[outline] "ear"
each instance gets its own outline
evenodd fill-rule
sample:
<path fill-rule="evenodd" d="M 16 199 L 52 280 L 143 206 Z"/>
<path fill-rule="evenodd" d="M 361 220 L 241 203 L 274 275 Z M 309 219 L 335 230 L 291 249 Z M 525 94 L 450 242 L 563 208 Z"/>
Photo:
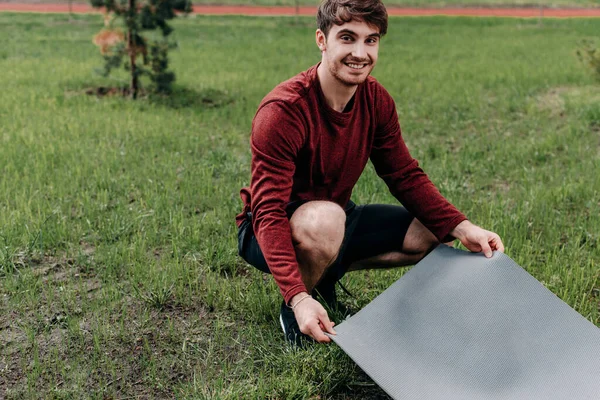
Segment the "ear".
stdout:
<path fill-rule="evenodd" d="M 326 50 L 326 37 L 324 33 L 319 29 L 317 29 L 316 34 L 316 43 L 319 48 L 319 49 L 321 52 Z"/>

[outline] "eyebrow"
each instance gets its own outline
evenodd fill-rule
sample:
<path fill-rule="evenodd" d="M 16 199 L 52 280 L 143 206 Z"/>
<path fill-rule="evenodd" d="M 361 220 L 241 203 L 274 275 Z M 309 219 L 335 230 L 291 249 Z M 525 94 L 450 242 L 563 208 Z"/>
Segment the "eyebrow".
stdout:
<path fill-rule="evenodd" d="M 343 29 L 338 32 L 337 35 L 344 34 L 350 34 L 354 36 L 358 36 L 355 32 L 351 30 L 346 28 L 347 29 Z M 379 38 L 382 36 L 378 33 L 372 33 L 367 36 L 369 37 L 375 37 Z"/>

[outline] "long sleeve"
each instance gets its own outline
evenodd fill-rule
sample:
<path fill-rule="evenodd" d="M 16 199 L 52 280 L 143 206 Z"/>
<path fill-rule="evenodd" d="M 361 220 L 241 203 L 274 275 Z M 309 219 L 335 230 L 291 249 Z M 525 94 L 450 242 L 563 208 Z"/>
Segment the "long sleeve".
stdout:
<path fill-rule="evenodd" d="M 302 123 L 289 106 L 281 102 L 272 102 L 262 107 L 257 113 L 253 122 L 251 140 L 252 162 L 251 168 L 252 176 L 250 187 L 251 195 L 251 210 L 253 217 L 253 229 L 268 266 L 285 300 L 288 305 L 292 297 L 306 289 L 301 278 L 293 246 L 290 226 L 285 209 L 291 194 L 295 169 L 295 161 L 304 141 Z"/>
<path fill-rule="evenodd" d="M 420 167 L 417 161 L 411 156 L 402 136 L 394 102 L 390 95 L 381 86 L 381 91 L 377 97 L 379 103 L 378 108 L 379 112 L 378 125 L 370 157 L 378 174 L 385 182 L 392 194 L 420 221 L 441 241 L 446 241 L 452 238 L 449 234 L 459 223 L 468 219 L 445 199 Z"/>

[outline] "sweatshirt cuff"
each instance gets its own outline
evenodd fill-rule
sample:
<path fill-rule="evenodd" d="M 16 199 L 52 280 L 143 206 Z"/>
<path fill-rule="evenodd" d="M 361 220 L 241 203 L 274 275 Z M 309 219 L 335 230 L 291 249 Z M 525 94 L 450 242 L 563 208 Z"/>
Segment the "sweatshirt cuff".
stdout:
<path fill-rule="evenodd" d="M 286 305 L 289 305 L 291 300 L 295 295 L 300 293 L 303 292 L 308 292 L 304 284 L 301 283 L 293 286 L 284 293 L 282 292 L 285 302 Z"/>
<path fill-rule="evenodd" d="M 462 222 L 469 219 L 462 214 L 452 219 L 446 226 L 445 226 L 443 230 L 439 231 L 436 236 L 441 243 L 443 243 L 455 240 L 456 238 L 449 233 Z"/>

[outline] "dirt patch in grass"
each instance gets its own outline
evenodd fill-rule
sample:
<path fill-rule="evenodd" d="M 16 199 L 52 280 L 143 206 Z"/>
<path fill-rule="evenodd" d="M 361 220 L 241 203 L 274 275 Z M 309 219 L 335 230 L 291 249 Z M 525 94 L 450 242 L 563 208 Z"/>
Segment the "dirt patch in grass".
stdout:
<path fill-rule="evenodd" d="M 148 87 L 140 87 L 138 90 L 138 100 L 148 101 L 150 103 L 169 108 L 178 109 L 185 108 L 208 109 L 225 107 L 235 103 L 235 96 L 225 91 L 212 88 L 207 88 L 199 90 L 175 86 L 170 94 L 152 92 Z M 99 98 L 131 97 L 131 92 L 130 87 L 108 87 L 101 86 L 79 89 L 70 89 L 65 91 L 65 96 L 70 97 L 83 95 L 92 96 Z"/>
<path fill-rule="evenodd" d="M 492 190 L 497 193 L 504 194 L 508 193 L 511 190 L 512 186 L 510 182 L 505 180 L 496 180 L 492 185 Z"/>
<path fill-rule="evenodd" d="M 10 293 L 0 293 L 0 398 L 23 398 L 35 393 L 51 393 L 64 389 L 75 397 L 97 396 L 105 398 L 133 397 L 138 398 L 174 398 L 177 385 L 191 380 L 203 353 L 211 346 L 211 328 L 216 318 L 203 305 L 201 299 L 191 299 L 186 305 L 166 304 L 162 309 L 155 309 L 133 295 L 125 282 L 107 284 L 93 274 L 94 268 L 82 268 L 77 258 L 46 256 L 28 264 L 29 270 L 25 271 L 36 284 L 36 306 L 32 309 L 29 303 L 10 302 Z M 93 258 L 94 246 L 84 245 L 81 250 L 82 257 Z M 236 359 L 237 350 L 222 348 L 218 352 L 229 352 L 227 359 Z"/>
<path fill-rule="evenodd" d="M 3 356 L 9 356 L 18 350 L 19 344 L 26 342 L 27 338 L 26 333 L 14 321 L 18 321 L 19 315 L 13 311 L 9 311 L 2 314 L 5 314 L 0 322 L 0 348 Z M 3 371 L 3 367 L 1 364 L 0 367 L 0 371 Z M 3 362 L 0 359 L 0 364 Z M 8 308 L 2 307 L 6 310 Z"/>
<path fill-rule="evenodd" d="M 552 116 L 563 116 L 565 111 L 565 102 L 562 94 L 568 92 L 574 88 L 564 87 L 560 87 L 551 89 L 546 92 L 539 95 L 536 100 L 538 106 L 540 110 L 549 112 Z"/>
<path fill-rule="evenodd" d="M 563 117 L 568 109 L 569 104 L 575 107 L 583 105 L 600 104 L 600 92 L 598 86 L 585 86 L 581 87 L 569 86 L 562 86 L 550 89 L 536 97 L 536 102 L 540 110 L 547 111 L 553 116 Z"/>
<path fill-rule="evenodd" d="M 355 385 L 346 392 L 332 396 L 331 399 L 334 400 L 353 400 L 357 399 L 368 400 L 389 400 L 391 399 L 380 387 L 373 383 L 364 383 L 359 385 Z"/>
<path fill-rule="evenodd" d="M 22 348 L 27 344 L 27 336 L 23 330 L 16 326 L 10 325 L 0 327 L 0 398 L 4 398 L 5 391 L 19 383 L 24 378 L 21 367 L 21 356 Z M 11 318 L 16 318 L 12 314 Z"/>
<path fill-rule="evenodd" d="M 202 342 L 194 339 L 207 337 L 207 326 L 211 318 L 202 307 L 167 307 L 162 310 L 149 309 L 140 301 L 130 298 L 125 298 L 119 307 L 125 310 L 125 318 L 117 316 L 108 322 L 108 326 L 117 326 L 127 321 L 120 332 L 103 334 L 102 346 L 104 354 L 109 360 L 117 360 L 118 373 L 111 377 L 113 381 L 109 392 L 116 397 L 133 395 L 151 398 L 171 398 L 175 396 L 174 387 L 178 384 L 191 379 L 189 364 L 194 362 L 186 357 L 183 350 L 186 343 Z M 95 333 L 99 327 L 91 326 L 85 338 L 86 350 L 98 352 L 94 339 Z M 96 382 L 93 386 L 98 387 L 102 382 Z"/>
<path fill-rule="evenodd" d="M 65 91 L 64 93 L 66 97 L 71 97 L 84 95 L 91 96 L 95 96 L 98 98 L 131 97 L 131 92 L 130 88 L 125 86 L 121 87 L 111 87 L 99 86 L 97 87 L 89 87 L 81 89 L 70 89 Z M 143 88 L 138 88 L 138 98 L 142 99 L 148 97 L 148 91 Z"/>
<path fill-rule="evenodd" d="M 104 87 L 100 86 L 102 87 L 90 88 L 87 89 L 83 92 L 88 95 L 94 95 L 98 97 L 107 97 L 116 96 L 127 97 L 131 95 L 131 90 L 127 87 Z M 138 91 L 138 96 L 142 96 L 147 94 L 140 89 Z"/>

